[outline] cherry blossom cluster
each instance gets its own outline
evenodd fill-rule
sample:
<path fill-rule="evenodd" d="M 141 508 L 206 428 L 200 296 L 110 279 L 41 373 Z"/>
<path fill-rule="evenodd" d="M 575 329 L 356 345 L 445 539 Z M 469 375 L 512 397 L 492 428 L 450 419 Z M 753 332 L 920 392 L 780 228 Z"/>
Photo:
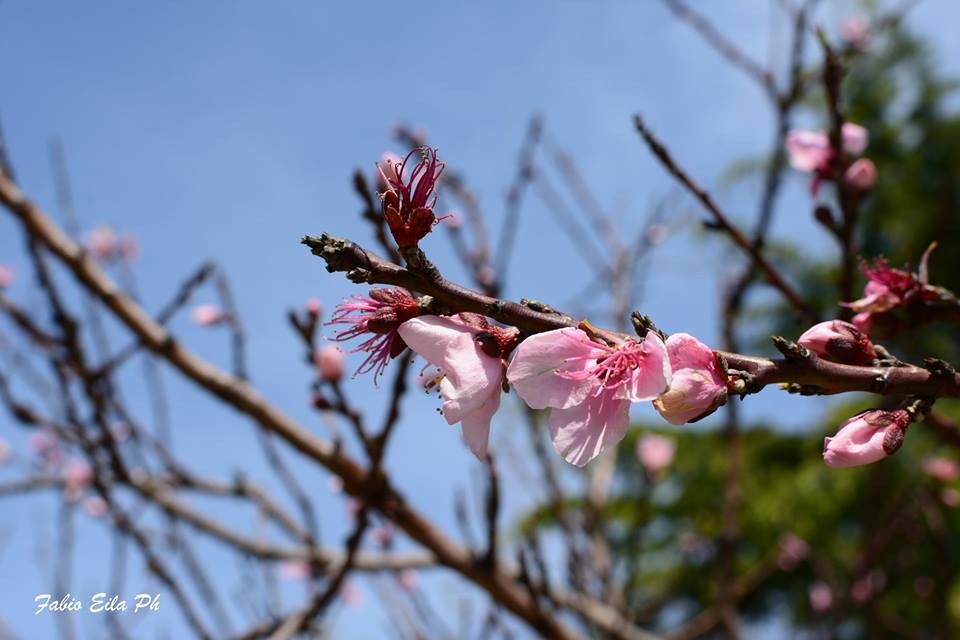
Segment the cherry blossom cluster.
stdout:
<path fill-rule="evenodd" d="M 859 192 L 865 192 L 871 189 L 876 182 L 877 172 L 874 164 L 870 159 L 858 157 L 866 150 L 869 140 L 869 135 L 866 129 L 853 123 L 845 123 L 841 130 L 842 147 L 838 150 L 833 147 L 829 136 L 825 131 L 795 130 L 788 133 L 785 142 L 791 166 L 798 171 L 812 174 L 811 193 L 816 197 L 822 182 L 835 180 L 834 163 L 838 155 L 846 161 L 850 161 L 843 174 L 843 179 L 847 186 Z"/>
<path fill-rule="evenodd" d="M 422 376 L 427 390 L 436 389 L 442 399 L 441 413 L 448 424 L 460 424 L 464 442 L 479 459 L 487 455 L 491 419 L 500 407 L 501 394 L 513 390 L 531 409 L 548 411 L 547 421 L 556 452 L 570 463 L 581 467 L 623 439 L 629 427 L 630 406 L 648 401 L 669 424 L 678 425 L 698 421 L 726 403 L 730 393 L 742 393 L 743 372 L 729 371 L 722 357 L 698 339 L 682 332 L 667 336 L 653 327 L 638 326 L 639 337 L 613 335 L 588 323 L 530 334 L 477 314 L 441 309 L 431 296 L 418 297 L 404 288 L 372 288 L 367 296 L 356 296 L 339 304 L 327 325 L 338 327 L 333 341 L 359 340 L 351 352 L 366 354 L 356 373 L 373 373 L 375 382 L 391 361 L 409 349 L 427 362 L 431 374 Z M 874 316 L 914 303 L 943 297 L 943 291 L 926 283 L 927 252 L 919 275 L 891 268 L 883 260 L 862 268 L 868 280 L 863 299 L 845 304 L 857 312 L 853 323 L 837 320 L 819 323 L 802 334 L 795 348 L 829 362 L 858 366 L 893 366 L 897 362 L 869 337 Z M 438 221 L 433 212 L 438 181 L 444 168 L 433 149 L 420 148 L 401 160 L 389 156 L 380 169 L 384 218 L 405 259 L 425 261 L 417 245 Z M 823 457 L 828 466 L 841 467 L 874 463 L 898 450 L 909 425 L 931 406 L 928 400 L 915 399 L 898 410 L 868 410 L 845 421 L 835 436 L 825 439 Z M 825 132 L 792 132 L 786 141 L 795 167 L 814 172 L 814 192 L 819 181 L 832 179 L 835 153 Z M 849 167 L 844 179 L 856 188 L 870 188 L 850 171 L 862 160 L 845 164 L 866 149 L 867 131 L 848 123 L 843 129 L 845 165 Z M 646 436 L 638 445 L 638 458 L 653 478 L 674 457 L 671 445 Z M 326 380 L 338 381 L 343 374 L 343 353 L 336 347 L 325 347 L 314 355 L 319 374 Z M 404 169 L 415 156 L 420 158 L 412 172 Z"/>

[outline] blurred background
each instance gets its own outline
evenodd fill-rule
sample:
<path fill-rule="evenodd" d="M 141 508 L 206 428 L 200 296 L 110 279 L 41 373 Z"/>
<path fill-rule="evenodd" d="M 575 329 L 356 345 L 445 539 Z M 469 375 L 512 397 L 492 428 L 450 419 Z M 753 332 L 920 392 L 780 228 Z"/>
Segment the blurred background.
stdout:
<path fill-rule="evenodd" d="M 632 126 L 637 112 L 743 228 L 752 228 L 776 136 L 776 114 L 762 86 L 727 60 L 666 2 L 438 5 L 289 3 L 36 3 L 0 2 L 0 52 L 5 61 L 0 123 L 19 186 L 79 238 L 104 225 L 137 241 L 137 257 L 107 266 L 150 312 L 158 312 L 202 262 L 212 259 L 226 278 L 244 328 L 249 379 L 265 397 L 326 438 L 339 420 L 311 406 L 313 373 L 286 316 L 314 296 L 323 302 L 325 319 L 339 300 L 365 291 L 325 269 L 298 240 L 325 231 L 376 247 L 353 182 L 357 170 L 373 185 L 375 164 L 385 151 L 406 152 L 410 133 L 429 142 L 471 193 L 496 249 L 507 224 L 516 241 L 501 268 L 503 298 L 535 298 L 606 327 L 624 323 L 623 303 L 653 317 L 663 331 L 685 331 L 716 347 L 723 345 L 722 298 L 745 261 L 651 156 Z M 953 542 L 960 530 L 955 444 L 939 430 L 915 426 L 899 454 L 871 468 L 831 471 L 821 461 L 822 440 L 846 417 L 877 402 L 869 397 L 808 398 L 769 389 L 739 405 L 739 517 L 726 594 L 717 591 L 729 467 L 724 410 L 697 424 L 670 429 L 648 405 L 633 407 L 634 428 L 619 448 L 595 533 L 606 541 L 630 618 L 647 630 L 672 630 L 723 599 L 732 600 L 742 637 L 955 637 L 960 626 L 960 558 Z M 859 18 L 875 27 L 849 58 L 844 93 L 850 119 L 868 128 L 879 180 L 860 217 L 861 254 L 914 266 L 932 239 L 941 242 L 931 261 L 931 280 L 956 291 L 960 286 L 960 188 L 960 122 L 954 78 L 960 73 L 960 6 L 948 0 L 926 0 L 913 5 L 820 1 L 808 20 L 841 47 L 844 25 Z M 96 614 L 34 615 L 34 597 L 61 585 L 81 599 L 121 583 L 125 593 L 161 592 L 161 611 L 118 617 L 130 637 L 189 638 L 194 632 L 134 549 L 118 567 L 118 537 L 108 524 L 49 489 L 4 493 L 0 510 L 0 637 L 118 637 L 118 628 Z M 172 449 L 185 466 L 228 481 L 242 473 L 290 502 L 257 441 L 257 428 L 163 365 L 150 375 L 133 363 L 116 376 L 126 402 L 145 422 L 156 421 L 159 387 Z M 464 521 L 481 528 L 485 471 L 436 413 L 437 397 L 412 391 L 383 465 L 410 501 L 453 537 L 468 539 Z M 419 637 L 402 629 L 391 593 L 408 592 L 421 637 L 481 637 L 490 602 L 457 575 L 428 568 L 402 588 L 384 576 L 350 576 L 349 588 L 324 616 L 321 635 L 334 638 Z M 509 549 L 534 533 L 541 537 L 547 564 L 562 582 L 568 557 L 539 467 L 529 462 L 531 442 L 546 441 L 545 426 L 506 396 L 491 436 L 500 467 L 502 543 Z M 836 242 L 814 218 L 808 177 L 785 167 L 767 241 L 768 251 L 824 318 L 838 314 Z M 254 563 L 199 535 L 193 542 L 224 614 L 210 614 L 216 637 L 234 637 L 259 619 L 296 606 L 316 585 L 273 562 L 268 579 Z M 794 2 L 690 2 L 738 49 L 772 71 L 782 87 L 790 69 Z M 348 502 L 323 470 L 281 447 L 282 463 L 313 501 L 324 541 L 339 546 L 352 529 Z M 770 355 L 769 334 L 797 335 L 804 328 L 771 290 L 752 288 L 735 327 L 741 351 Z M 4 294 L 46 321 L 18 224 L 7 214 L 0 217 L 0 261 L 18 274 Z M 229 369 L 232 334 L 222 328 L 196 326 L 187 309 L 169 321 L 172 332 L 199 355 Z M 904 361 L 930 355 L 960 361 L 956 329 L 934 325 L 884 343 Z M 800 66 L 814 78 L 790 117 L 792 127 L 825 128 L 828 116 L 817 76 L 823 54 L 809 31 Z M 12 453 L 0 476 L 10 483 L 38 468 L 30 430 L 3 413 L 0 434 Z M 599 264 L 612 257 L 586 201 L 604 213 L 632 259 L 626 294 L 605 283 Z M 422 244 L 433 261 L 455 282 L 475 283 L 464 248 L 439 228 Z M 636 440 L 654 431 L 678 444 L 669 467 L 652 473 L 635 456 Z M 244 534 L 259 535 L 256 517 L 223 501 L 197 495 L 191 503 Z M 386 410 L 385 393 L 369 376 L 346 377 L 343 388 L 373 421 Z M 579 472 L 553 459 L 568 509 L 580 511 L 594 472 Z M 5 368 L 17 393 L 30 393 L 14 362 L 28 346 L 9 323 L 0 323 Z M 540 134 L 531 159 L 537 178 L 517 178 L 533 121 Z M 491 636 L 537 637 L 503 613 Z M 114 351 L 127 342 L 119 325 L 105 319 L 105 339 Z M 190 304 L 223 303 L 211 283 L 195 291 Z M 144 515 L 146 529 L 163 532 L 163 514 Z M 735 635 L 716 623 L 692 636 Z M 509 194 L 520 183 L 525 190 L 520 207 L 511 210 Z M 189 575 L 189 562 L 169 550 L 175 571 Z M 960 406 L 941 401 L 941 415 L 960 418 Z M 207 605 L 215 596 L 193 585 L 192 598 Z M 416 548 L 398 533 L 393 550 Z M 73 291 L 68 300 L 83 310 L 83 296 Z M 465 215 L 461 200 L 441 204 Z"/>

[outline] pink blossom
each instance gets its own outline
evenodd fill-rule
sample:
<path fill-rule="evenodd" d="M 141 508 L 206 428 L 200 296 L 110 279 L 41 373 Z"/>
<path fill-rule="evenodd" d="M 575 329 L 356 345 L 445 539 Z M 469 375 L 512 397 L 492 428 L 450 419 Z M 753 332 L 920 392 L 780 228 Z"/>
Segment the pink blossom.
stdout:
<path fill-rule="evenodd" d="M 672 463 L 676 452 L 677 444 L 674 439 L 654 434 L 647 434 L 638 438 L 636 446 L 636 455 L 643 466 L 651 476 L 657 476 Z"/>
<path fill-rule="evenodd" d="M 87 235 L 85 244 L 88 251 L 100 262 L 107 262 L 115 258 L 119 250 L 119 242 L 115 233 L 111 227 L 103 225 L 97 227 L 90 231 Z"/>
<path fill-rule="evenodd" d="M 321 300 L 316 297 L 309 297 L 305 304 L 305 309 L 308 315 L 316 318 L 322 315 L 323 311 L 323 305 Z"/>
<path fill-rule="evenodd" d="M 859 329 L 862 333 L 869 335 L 872 327 L 872 316 L 871 312 L 863 312 L 855 315 L 851 319 L 851 323 Z"/>
<path fill-rule="evenodd" d="M 786 135 L 785 144 L 791 166 L 798 171 L 815 174 L 811 189 L 815 196 L 822 180 L 829 180 L 833 178 L 831 163 L 834 157 L 834 151 L 831 145 L 829 135 L 823 131 L 793 130 Z M 843 153 L 851 159 L 861 155 L 866 148 L 869 140 L 868 132 L 862 127 L 853 123 L 845 123 L 841 129 Z"/>
<path fill-rule="evenodd" d="M 821 581 L 817 581 L 809 588 L 809 599 L 811 607 L 816 613 L 823 613 L 830 610 L 833 604 L 833 593 L 830 587 L 825 583 Z"/>
<path fill-rule="evenodd" d="M 343 352 L 337 347 L 331 346 L 327 346 L 318 350 L 315 355 L 315 363 L 321 377 L 325 380 L 335 382 L 341 379 L 344 371 Z"/>
<path fill-rule="evenodd" d="M 0 264 L 0 289 L 9 288 L 15 280 L 15 271 L 10 267 Z"/>
<path fill-rule="evenodd" d="M 399 248 L 403 249 L 417 246 L 419 240 L 429 233 L 438 221 L 433 211 L 437 198 L 436 187 L 445 166 L 439 159 L 435 150 L 424 145 L 411 151 L 402 162 L 378 166 L 383 183 L 387 186 L 381 196 L 383 213 L 389 228 Z M 412 170 L 406 171 L 412 158 L 417 155 L 421 156 L 418 163 Z"/>
<path fill-rule="evenodd" d="M 68 462 L 64 470 L 64 480 L 67 486 L 79 489 L 84 489 L 89 486 L 93 479 L 93 470 L 87 462 L 83 460 L 76 459 Z"/>
<path fill-rule="evenodd" d="M 804 559 L 809 555 L 810 547 L 808 543 L 798 536 L 792 533 L 787 533 L 781 537 L 779 541 L 780 553 L 778 557 L 778 565 L 781 570 L 787 571 L 791 571 Z"/>
<path fill-rule="evenodd" d="M 412 569 L 403 569 L 397 576 L 397 582 L 401 589 L 407 592 L 412 592 L 416 590 L 419 584 L 419 575 L 417 571 Z"/>
<path fill-rule="evenodd" d="M 364 600 L 363 593 L 356 585 L 353 581 L 348 579 L 343 582 L 340 592 L 340 595 L 345 605 L 351 608 L 360 608 L 363 604 Z"/>
<path fill-rule="evenodd" d="M 294 581 L 302 581 L 311 578 L 312 574 L 312 570 L 309 563 L 302 561 L 285 561 L 280 564 L 279 569 L 280 576 L 285 580 Z"/>
<path fill-rule="evenodd" d="M 108 506 L 105 500 L 100 496 L 94 495 L 96 496 L 90 496 L 84 500 L 83 505 L 84 510 L 90 517 L 99 518 L 106 514 L 108 510 Z"/>
<path fill-rule="evenodd" d="M 672 373 L 672 378 L 668 390 L 654 400 L 654 406 L 664 419 L 676 426 L 699 419 L 711 413 L 726 402 L 727 394 L 726 377 L 719 367 L 714 351 L 692 336 L 684 333 L 670 335 L 666 342 Z"/>
<path fill-rule="evenodd" d="M 487 451 L 491 418 L 499 407 L 503 376 L 504 356 L 511 349 L 517 334 L 517 329 L 504 329 L 490 325 L 482 317 L 471 314 L 461 314 L 456 317 L 424 316 L 409 320 L 400 326 L 399 334 L 415 352 L 442 371 L 443 377 L 438 386 L 443 402 L 442 413 L 448 424 L 461 423 L 462 438 L 477 458 L 484 458 Z"/>
<path fill-rule="evenodd" d="M 861 158 L 852 163 L 847 169 L 844 175 L 845 182 L 853 188 L 863 192 L 868 191 L 875 185 L 877 178 L 877 170 L 875 164 L 870 160 L 865 158 Z"/>
<path fill-rule="evenodd" d="M 28 448 L 36 455 L 50 461 L 56 461 L 59 457 L 59 439 L 53 431 L 45 429 L 31 435 L 27 442 Z"/>
<path fill-rule="evenodd" d="M 869 410 L 854 416 L 843 423 L 835 436 L 825 438 L 823 455 L 826 465 L 833 467 L 849 467 L 869 464 L 880 460 L 892 454 L 901 446 L 906 429 L 910 422 L 910 416 L 906 410 L 887 411 L 883 410 Z"/>
<path fill-rule="evenodd" d="M 383 372 L 391 359 L 398 356 L 407 346 L 397 331 L 401 324 L 421 314 L 418 300 L 403 288 L 377 289 L 369 290 L 369 297 L 355 296 L 338 304 L 328 325 L 346 325 L 346 329 L 339 331 L 333 339 L 337 341 L 345 341 L 362 337 L 366 338 L 350 353 L 363 352 L 368 354 L 354 375 L 373 371 L 375 381 Z"/>
<path fill-rule="evenodd" d="M 798 340 L 799 343 L 821 358 L 835 362 L 866 366 L 871 364 L 876 358 L 876 352 L 873 344 L 867 335 L 853 324 L 838 320 L 832 320 L 819 323 L 810 328 L 802 334 Z"/>
<path fill-rule="evenodd" d="M 923 470 L 932 477 L 941 482 L 947 483 L 956 480 L 960 475 L 960 465 L 954 460 L 943 457 L 931 457 L 923 461 Z"/>
<path fill-rule="evenodd" d="M 521 342 L 507 371 L 507 378 L 527 405 L 534 409 L 551 408 L 549 423 L 555 449 L 565 460 L 580 467 L 623 438 L 628 427 L 630 402 L 651 401 L 667 389 L 671 378 L 670 362 L 666 347 L 656 332 L 649 332 L 643 341 L 629 340 L 615 347 L 594 341 L 580 328 L 564 328 L 534 335 Z"/>
<path fill-rule="evenodd" d="M 868 279 L 864 292 L 864 297 L 858 300 L 841 304 L 859 313 L 868 312 L 883 313 L 896 307 L 909 304 L 915 301 L 924 302 L 935 300 L 940 296 L 936 288 L 920 280 L 916 273 L 890 267 L 885 259 L 880 258 L 874 261 L 872 266 L 865 263 L 861 264 L 861 270 Z"/>
<path fill-rule="evenodd" d="M 212 304 L 203 304 L 195 307 L 192 312 L 191 317 L 194 324 L 203 327 L 211 327 L 219 325 L 225 322 L 228 317 L 227 313 L 219 306 Z"/>
<path fill-rule="evenodd" d="M 867 49 L 871 36 L 871 30 L 869 20 L 864 16 L 858 15 L 847 18 L 842 22 L 840 32 L 841 38 L 851 47 L 859 51 L 863 51 Z"/>

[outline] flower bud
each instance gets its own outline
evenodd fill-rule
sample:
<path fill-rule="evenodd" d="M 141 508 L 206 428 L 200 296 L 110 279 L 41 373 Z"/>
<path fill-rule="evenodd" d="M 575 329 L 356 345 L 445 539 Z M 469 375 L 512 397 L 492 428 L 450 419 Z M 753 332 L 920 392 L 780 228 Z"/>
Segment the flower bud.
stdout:
<path fill-rule="evenodd" d="M 801 335 L 797 342 L 821 358 L 835 362 L 865 366 L 871 364 L 876 357 L 876 352 L 874 346 L 866 334 L 854 325 L 837 319 L 816 324 Z"/>
<path fill-rule="evenodd" d="M 825 438 L 823 455 L 825 463 L 829 466 L 838 468 L 858 466 L 876 462 L 896 452 L 902 444 L 906 429 L 911 420 L 910 415 L 906 410 L 900 409 L 895 411 L 879 410 L 868 410 L 853 417 L 844 422 L 835 436 Z"/>
<path fill-rule="evenodd" d="M 852 163 L 847 169 L 844 175 L 844 179 L 848 185 L 858 191 L 865 192 L 870 190 L 876 182 L 877 178 L 877 172 L 875 164 L 870 160 L 865 158 L 861 158 Z"/>
<path fill-rule="evenodd" d="M 333 382 L 339 381 L 342 378 L 344 370 L 344 357 L 342 352 L 339 348 L 332 346 L 327 346 L 318 350 L 315 355 L 315 363 L 318 369 L 320 376 L 325 380 Z"/>
<path fill-rule="evenodd" d="M 667 340 L 666 345 L 673 373 L 669 388 L 654 401 L 654 406 L 668 423 L 679 425 L 699 419 L 711 413 L 726 402 L 727 395 L 726 376 L 717 364 L 716 355 L 711 349 L 692 336 L 684 333 L 672 334 Z"/>

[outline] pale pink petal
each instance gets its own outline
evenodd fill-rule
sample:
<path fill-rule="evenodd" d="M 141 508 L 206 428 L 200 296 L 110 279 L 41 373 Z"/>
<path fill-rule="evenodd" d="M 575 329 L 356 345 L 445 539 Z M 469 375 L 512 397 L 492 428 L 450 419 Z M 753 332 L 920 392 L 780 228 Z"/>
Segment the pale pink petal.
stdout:
<path fill-rule="evenodd" d="M 674 439 L 654 434 L 647 434 L 637 439 L 636 451 L 637 457 L 648 473 L 655 476 L 671 464 L 676 452 L 677 444 Z"/>
<path fill-rule="evenodd" d="M 556 451 L 568 462 L 577 466 L 583 466 L 607 448 L 616 444 L 624 437 L 629 425 L 629 401 L 616 399 L 609 392 L 590 397 L 584 402 L 568 409 L 552 409 L 549 421 L 549 426 Z"/>
<path fill-rule="evenodd" d="M 843 124 L 841 133 L 844 151 L 848 154 L 854 156 L 858 156 L 864 152 L 869 142 L 869 135 L 867 130 L 862 126 L 849 122 Z"/>
<path fill-rule="evenodd" d="M 581 373 L 595 365 L 597 358 L 608 353 L 604 348 L 590 340 L 584 332 L 575 328 L 565 328 L 533 335 L 520 343 L 507 370 L 507 379 L 527 405 L 534 409 L 553 407 L 564 409 L 580 404 L 597 384 L 592 379 L 571 379 L 557 373 Z"/>
<path fill-rule="evenodd" d="M 462 437 L 465 443 L 478 459 L 485 459 L 487 454 L 491 420 L 493 416 L 499 408 L 501 399 L 501 393 L 499 388 L 495 388 L 486 401 L 479 408 L 464 416 L 461 422 Z"/>
<path fill-rule="evenodd" d="M 798 171 L 807 172 L 812 172 L 822 168 L 828 163 L 831 155 L 829 140 L 828 136 L 822 131 L 793 130 L 787 134 L 785 142 L 791 166 Z"/>
<path fill-rule="evenodd" d="M 658 334 L 650 330 L 646 336 L 642 344 L 643 357 L 638 367 L 633 370 L 628 384 L 617 390 L 616 397 L 634 402 L 639 402 L 653 400 L 667 389 L 670 383 L 672 375 L 671 363 L 666 346 Z"/>
<path fill-rule="evenodd" d="M 435 316 L 422 316 L 409 320 L 401 325 L 397 331 L 410 348 L 430 363 L 440 368 L 444 374 L 444 379 L 440 382 L 439 389 L 444 399 L 443 414 L 449 424 L 460 422 L 466 415 L 476 410 L 488 400 L 491 388 L 499 388 L 502 376 L 502 365 L 500 360 L 486 355 L 475 340 L 475 330 L 454 318 Z"/>

